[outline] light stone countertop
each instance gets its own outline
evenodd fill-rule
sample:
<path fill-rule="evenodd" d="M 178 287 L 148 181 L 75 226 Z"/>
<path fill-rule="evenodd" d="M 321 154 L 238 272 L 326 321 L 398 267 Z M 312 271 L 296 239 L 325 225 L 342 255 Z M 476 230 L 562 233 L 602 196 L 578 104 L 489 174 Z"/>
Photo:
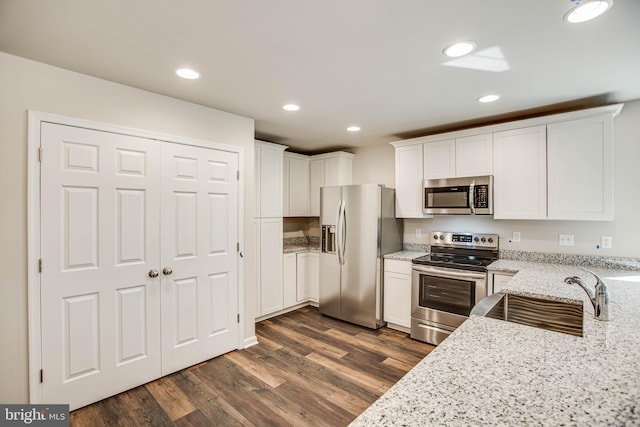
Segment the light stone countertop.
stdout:
<path fill-rule="evenodd" d="M 291 253 L 312 252 L 319 252 L 319 247 L 316 245 L 284 245 L 283 248 L 283 253 Z"/>
<path fill-rule="evenodd" d="M 394 252 L 383 256 L 384 259 L 387 259 L 403 261 L 410 261 L 414 259 L 428 254 L 428 252 L 408 250 L 401 250 L 403 251 Z"/>
<path fill-rule="evenodd" d="M 575 285 L 567 285 L 562 281 L 566 276 L 579 275 L 593 288 L 596 279 L 574 266 L 542 264 L 530 262 L 500 260 L 490 266 L 490 271 L 518 272 L 505 286 L 505 292 L 570 301 L 584 301 L 584 338 L 473 315 L 450 336 L 353 422 L 351 426 L 470 426 L 517 425 L 565 426 L 640 425 L 640 272 L 592 268 L 607 283 L 610 299 L 610 322 L 603 322 L 593 319 L 593 308 L 582 289 Z"/>

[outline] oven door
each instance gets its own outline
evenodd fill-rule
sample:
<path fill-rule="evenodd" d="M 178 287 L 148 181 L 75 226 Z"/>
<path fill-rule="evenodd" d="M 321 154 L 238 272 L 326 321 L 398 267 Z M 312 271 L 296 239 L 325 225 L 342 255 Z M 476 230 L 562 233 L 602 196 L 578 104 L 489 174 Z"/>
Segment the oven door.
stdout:
<path fill-rule="evenodd" d="M 438 344 L 467 319 L 473 307 L 486 296 L 486 273 L 448 268 L 419 265 L 414 265 L 412 271 L 412 303 L 411 314 L 412 318 L 411 337 L 434 344 Z"/>

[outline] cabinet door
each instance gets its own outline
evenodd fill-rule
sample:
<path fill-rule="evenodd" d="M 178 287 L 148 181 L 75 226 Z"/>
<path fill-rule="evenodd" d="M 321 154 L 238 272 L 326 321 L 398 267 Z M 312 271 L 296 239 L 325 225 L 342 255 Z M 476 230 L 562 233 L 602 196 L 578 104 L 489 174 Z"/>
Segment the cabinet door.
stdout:
<path fill-rule="evenodd" d="M 491 276 L 491 284 L 489 288 L 489 293 L 491 294 L 500 292 L 504 286 L 513 276 L 513 274 L 503 273 L 493 273 L 489 276 Z"/>
<path fill-rule="evenodd" d="M 324 160 L 310 160 L 310 188 L 309 192 L 310 198 L 310 216 L 320 216 L 320 189 L 324 184 Z"/>
<path fill-rule="evenodd" d="M 309 275 L 310 271 L 309 260 L 309 253 L 298 253 L 297 256 L 298 269 L 297 270 L 297 301 L 303 301 L 308 300 L 309 296 Z"/>
<path fill-rule="evenodd" d="M 255 159 L 256 163 L 256 217 L 283 217 L 283 200 L 282 196 L 283 184 L 283 154 L 284 146 L 273 148 L 268 147 L 261 145 L 256 147 Z"/>
<path fill-rule="evenodd" d="M 352 159 L 341 156 L 329 157 L 324 160 L 324 166 L 325 170 L 324 175 L 324 186 L 350 185 L 352 182 Z"/>
<path fill-rule="evenodd" d="M 538 126 L 494 133 L 493 137 L 494 145 L 494 219 L 546 219 L 546 125 Z"/>
<path fill-rule="evenodd" d="M 319 300 L 319 252 L 309 252 L 309 273 L 308 277 L 309 283 L 309 299 L 313 302 L 317 303 Z"/>
<path fill-rule="evenodd" d="M 296 304 L 297 300 L 297 257 L 296 253 L 287 253 L 283 255 L 283 291 L 284 295 L 283 297 L 284 301 L 283 303 L 285 308 Z"/>
<path fill-rule="evenodd" d="M 424 179 L 432 179 L 451 178 L 456 176 L 455 164 L 456 152 L 456 147 L 454 139 L 440 141 L 423 144 L 423 173 Z"/>
<path fill-rule="evenodd" d="M 569 220 L 613 220 L 613 157 L 612 120 L 611 116 L 605 116 L 547 125 L 548 140 L 548 219 Z"/>
<path fill-rule="evenodd" d="M 466 137 L 456 139 L 455 159 L 456 165 L 456 176 L 460 177 L 489 175 L 493 174 L 493 163 L 492 134 L 483 134 Z"/>
<path fill-rule="evenodd" d="M 291 197 L 290 192 L 290 159 L 285 155 L 283 158 L 283 190 L 282 195 L 283 203 L 282 214 L 284 218 L 290 216 L 290 201 Z"/>
<path fill-rule="evenodd" d="M 260 240 L 259 245 L 260 267 L 260 315 L 270 314 L 283 308 L 283 263 L 282 258 L 283 254 L 282 239 L 282 218 L 269 218 L 260 220 Z"/>
<path fill-rule="evenodd" d="M 395 150 L 395 174 L 396 196 L 396 218 L 423 218 L 422 206 L 423 174 L 423 144 L 398 147 Z"/>
<path fill-rule="evenodd" d="M 288 191 L 287 197 L 289 208 L 288 216 L 299 216 L 304 217 L 309 216 L 310 208 L 309 185 L 309 159 L 289 158 L 288 181 Z"/>
<path fill-rule="evenodd" d="M 387 260 L 385 260 L 384 281 L 384 321 L 407 328 L 411 328 L 411 275 L 392 271 L 387 268 Z M 411 271 L 410 263 L 405 261 L 393 261 L 393 263 L 398 265 L 402 270 Z"/>

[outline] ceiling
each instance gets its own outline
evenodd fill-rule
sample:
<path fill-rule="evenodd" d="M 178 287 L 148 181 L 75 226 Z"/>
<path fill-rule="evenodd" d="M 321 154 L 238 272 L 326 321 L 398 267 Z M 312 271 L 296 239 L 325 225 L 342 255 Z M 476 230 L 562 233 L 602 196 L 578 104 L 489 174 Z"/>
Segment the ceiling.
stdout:
<path fill-rule="evenodd" d="M 256 137 L 291 146 L 295 151 L 307 153 L 372 145 L 457 128 L 530 115 L 640 99 L 640 0 L 615 0 L 612 9 L 595 20 L 581 24 L 567 24 L 562 17 L 574 4 L 569 0 L 445 0 L 268 0 L 0 0 L 0 51 L 255 119 Z M 473 40 L 477 51 L 453 64 L 441 52 L 446 45 L 459 40 Z M 191 67 L 202 73 L 199 80 L 181 80 L 173 72 L 180 67 Z M 503 97 L 493 104 L 479 104 L 476 98 L 495 91 Z M 301 105 L 299 112 L 285 112 L 281 107 L 289 102 Z M 361 126 L 360 133 L 346 132 L 349 125 Z M 478 63 L 480 68 L 469 68 L 469 61 Z"/>

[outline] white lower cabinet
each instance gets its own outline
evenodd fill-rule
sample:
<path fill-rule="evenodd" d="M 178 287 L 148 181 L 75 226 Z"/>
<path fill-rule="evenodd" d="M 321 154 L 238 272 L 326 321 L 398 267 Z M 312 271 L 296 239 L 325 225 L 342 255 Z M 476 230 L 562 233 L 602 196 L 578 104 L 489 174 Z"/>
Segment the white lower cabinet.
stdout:
<path fill-rule="evenodd" d="M 278 250 L 275 246 L 271 249 L 273 258 L 260 257 L 258 270 L 260 274 L 257 280 L 260 292 L 257 317 L 261 320 L 302 306 L 309 302 L 317 304 L 319 296 L 319 252 L 284 253 L 280 261 L 275 254 L 282 254 L 282 246 Z M 259 234 L 260 243 L 266 236 L 271 234 L 267 227 L 266 234 Z"/>
<path fill-rule="evenodd" d="M 258 269 L 259 273 L 257 277 L 259 293 L 259 315 L 261 316 L 281 310 L 284 306 L 283 293 L 283 263 L 282 258 L 283 254 L 282 233 L 282 218 L 260 218 L 256 220 L 257 222 L 257 233 L 259 253 L 258 260 Z"/>
<path fill-rule="evenodd" d="M 309 300 L 314 303 L 318 303 L 319 299 L 319 252 L 309 252 L 308 263 L 309 273 L 307 277 L 309 281 L 308 290 L 309 288 Z"/>
<path fill-rule="evenodd" d="M 298 300 L 297 293 L 297 253 L 285 253 L 283 257 L 283 281 L 284 307 L 288 307 L 296 304 Z"/>
<path fill-rule="evenodd" d="M 412 262 L 406 261 L 384 259 L 384 319 L 388 324 L 389 328 L 401 330 L 407 332 L 411 326 L 411 272 Z"/>
<path fill-rule="evenodd" d="M 488 296 L 489 295 L 500 292 L 505 284 L 513 277 L 514 273 L 500 272 L 502 273 L 489 273 L 489 282 L 487 292 Z"/>
<path fill-rule="evenodd" d="M 319 253 L 315 252 L 303 252 L 297 254 L 297 303 L 305 302 L 309 301 L 317 303 L 319 294 Z"/>

